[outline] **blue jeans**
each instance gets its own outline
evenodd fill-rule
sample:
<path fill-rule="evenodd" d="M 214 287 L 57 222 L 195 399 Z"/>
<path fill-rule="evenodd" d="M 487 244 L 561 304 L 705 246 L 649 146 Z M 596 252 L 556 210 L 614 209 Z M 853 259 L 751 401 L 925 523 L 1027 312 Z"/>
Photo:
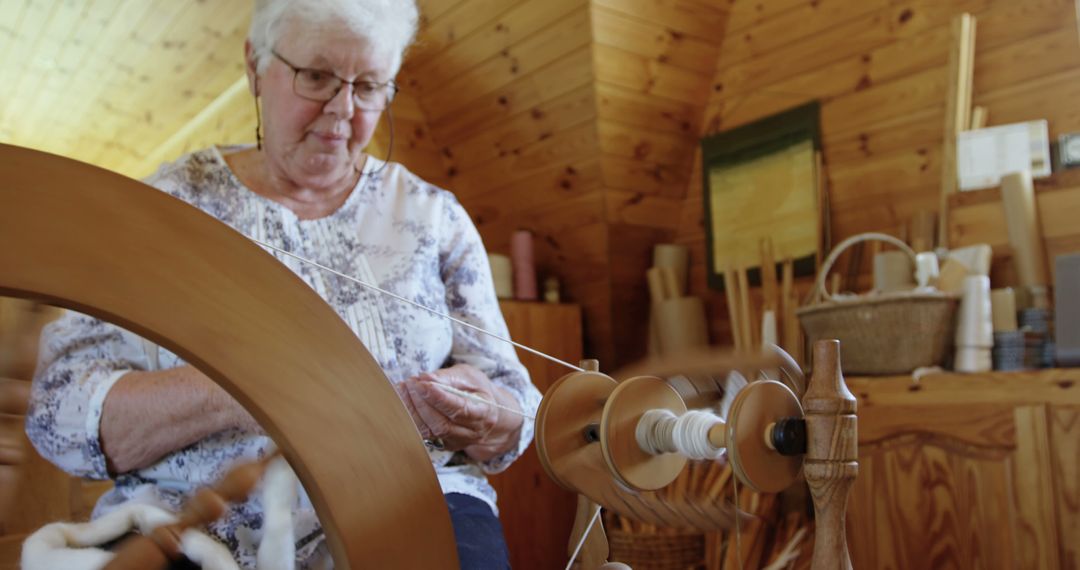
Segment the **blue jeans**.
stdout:
<path fill-rule="evenodd" d="M 457 546 L 461 570 L 505 570 L 510 568 L 508 551 L 500 521 L 485 502 L 468 495 L 455 493 L 445 495 L 449 509 Z"/>

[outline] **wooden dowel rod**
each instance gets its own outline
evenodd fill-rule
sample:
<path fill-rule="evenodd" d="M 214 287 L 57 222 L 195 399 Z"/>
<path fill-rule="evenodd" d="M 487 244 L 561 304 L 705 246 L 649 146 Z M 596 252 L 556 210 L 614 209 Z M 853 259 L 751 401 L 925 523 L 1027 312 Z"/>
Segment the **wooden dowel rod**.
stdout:
<path fill-rule="evenodd" d="M 741 330 L 743 337 L 743 346 L 749 351 L 755 350 L 756 344 L 754 341 L 752 330 L 753 324 L 752 309 L 749 296 L 749 285 L 745 266 L 740 266 L 737 273 L 737 277 L 739 284 L 740 306 L 740 320 Z"/>
<path fill-rule="evenodd" d="M 1048 279 L 1046 258 L 1031 175 L 1026 172 L 1005 174 L 1002 178 L 1001 185 L 1002 203 L 1005 213 L 1007 230 L 1013 253 L 1012 257 L 1021 285 L 1026 287 L 1047 285 Z"/>
<path fill-rule="evenodd" d="M 740 316 L 741 310 L 737 300 L 739 296 L 736 290 L 739 286 L 733 268 L 727 267 L 724 273 L 724 282 L 730 327 L 732 332 L 733 341 L 736 351 L 742 351 L 745 347 L 742 336 Z"/>
<path fill-rule="evenodd" d="M 771 310 L 776 311 L 778 307 L 777 290 L 777 283 L 772 238 L 766 237 L 760 241 L 761 257 L 761 278 L 763 297 L 763 310 L 767 311 Z"/>
<path fill-rule="evenodd" d="M 781 307 L 781 323 L 782 339 L 781 346 L 790 354 L 794 354 L 794 346 L 797 334 L 797 323 L 795 314 L 793 285 L 793 262 L 792 258 L 786 258 L 782 264 Z"/>

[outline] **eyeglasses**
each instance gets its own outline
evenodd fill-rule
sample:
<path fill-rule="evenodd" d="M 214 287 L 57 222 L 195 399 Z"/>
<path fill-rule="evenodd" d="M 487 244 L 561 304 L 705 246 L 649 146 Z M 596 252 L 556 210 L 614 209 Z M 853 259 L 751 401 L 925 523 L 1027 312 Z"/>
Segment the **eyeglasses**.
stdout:
<path fill-rule="evenodd" d="M 384 83 L 364 80 L 347 81 L 328 71 L 316 69 L 298 67 L 287 60 L 274 50 L 270 52 L 294 72 L 293 89 L 296 95 L 313 101 L 326 102 L 334 98 L 345 84 L 351 84 L 353 88 L 353 100 L 358 109 L 369 111 L 382 111 L 388 107 L 398 91 L 396 83 L 391 80 Z"/>

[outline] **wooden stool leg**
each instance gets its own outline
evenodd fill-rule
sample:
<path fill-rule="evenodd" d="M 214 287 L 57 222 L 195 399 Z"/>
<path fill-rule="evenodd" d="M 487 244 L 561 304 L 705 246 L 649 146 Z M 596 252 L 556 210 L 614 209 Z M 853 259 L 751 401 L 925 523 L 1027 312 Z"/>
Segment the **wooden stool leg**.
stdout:
<path fill-rule="evenodd" d="M 849 493 L 858 471 L 857 454 L 858 450 L 856 401 L 844 383 L 840 366 L 839 342 L 835 340 L 825 340 L 814 343 L 813 375 L 803 401 L 808 442 L 804 465 L 804 471 L 812 496 L 816 513 L 816 534 L 812 565 L 812 570 L 852 570 L 846 542 L 845 518 Z"/>

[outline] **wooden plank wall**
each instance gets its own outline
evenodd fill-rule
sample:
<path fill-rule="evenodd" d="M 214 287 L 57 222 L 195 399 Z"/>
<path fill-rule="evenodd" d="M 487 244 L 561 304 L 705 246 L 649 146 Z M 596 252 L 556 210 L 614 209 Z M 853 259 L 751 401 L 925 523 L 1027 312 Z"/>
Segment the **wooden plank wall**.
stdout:
<path fill-rule="evenodd" d="M 937 209 L 950 19 L 965 10 L 977 16 L 974 104 L 988 106 L 990 125 L 1045 118 L 1050 121 L 1051 137 L 1080 128 L 1080 111 L 1074 103 L 1080 91 L 1080 48 L 1075 0 L 734 0 L 701 132 L 702 136 L 748 123 L 813 99 L 822 100 L 822 129 L 829 188 L 834 241 L 859 232 L 877 230 L 896 233 L 916 209 Z M 692 285 L 703 290 L 705 281 L 703 216 L 700 166 L 694 166 L 677 240 L 693 247 Z M 713 330 L 724 338 L 728 334 L 722 295 L 709 294 Z"/>
<path fill-rule="evenodd" d="M 520 227 L 534 231 L 539 271 L 562 277 L 566 296 L 584 306 L 588 355 L 616 365 L 640 356 L 644 350 L 647 303 L 643 275 L 650 262 L 651 245 L 672 237 L 678 222 L 697 138 L 727 15 L 726 3 L 706 0 L 553 0 L 431 0 L 421 5 L 425 18 L 420 43 L 411 53 L 403 74 L 405 86 L 417 93 L 431 133 L 445 161 L 450 186 L 473 216 L 490 250 L 506 251 L 511 233 Z"/>
<path fill-rule="evenodd" d="M 609 243 L 613 340 L 618 365 L 642 356 L 645 351 L 649 301 L 643 274 L 651 265 L 652 245 L 671 240 L 678 225 L 701 128 L 702 110 L 706 102 L 728 12 L 726 1 L 690 0 L 663 2 L 655 0 L 592 0 L 591 5 L 599 151 Z"/>
<path fill-rule="evenodd" d="M 565 296 L 583 305 L 588 342 L 586 353 L 608 361 L 611 357 L 608 249 L 600 164 L 594 152 L 597 147 L 596 111 L 590 43 L 590 15 L 586 0 L 430 0 L 420 5 L 424 19 L 420 43 L 411 51 L 401 77 L 404 86 L 417 94 L 430 133 L 445 163 L 448 185 L 473 217 L 489 251 L 508 252 L 510 235 L 519 228 L 534 232 L 537 267 L 541 275 L 553 273 L 561 277 Z"/>

